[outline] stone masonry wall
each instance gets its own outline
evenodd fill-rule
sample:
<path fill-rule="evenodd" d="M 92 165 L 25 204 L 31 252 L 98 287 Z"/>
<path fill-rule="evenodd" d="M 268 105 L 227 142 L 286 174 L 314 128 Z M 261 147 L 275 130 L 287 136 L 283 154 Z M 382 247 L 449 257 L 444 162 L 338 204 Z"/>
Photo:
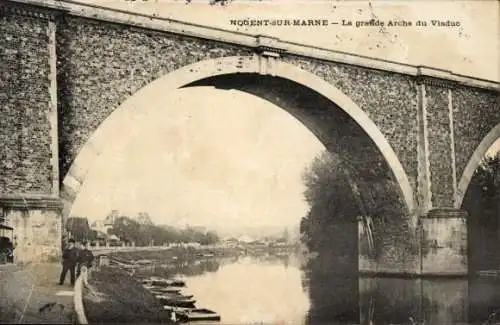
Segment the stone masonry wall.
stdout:
<path fill-rule="evenodd" d="M 411 77 L 398 74 L 336 63 L 290 56 L 286 56 L 284 60 L 316 75 L 327 81 L 351 98 L 370 117 L 387 139 L 398 157 L 408 176 L 412 188 L 416 190 L 417 168 L 417 90 L 415 81 Z"/>
<path fill-rule="evenodd" d="M 459 181 L 462 174 L 472 155 L 480 143 L 484 138 L 496 125 L 500 123 L 500 94 L 492 91 L 483 90 L 475 88 L 468 88 L 459 86 L 452 92 L 454 123 L 455 145 L 457 172 L 457 180 Z"/>
<path fill-rule="evenodd" d="M 449 101 L 448 97 L 449 89 L 430 85 L 425 85 L 426 93 L 426 104 L 428 132 L 430 175 L 431 179 L 431 191 L 432 195 L 431 200 L 434 207 L 452 207 L 454 202 L 453 176 L 452 161 L 451 131 L 449 115 Z"/>
<path fill-rule="evenodd" d="M 14 228 L 14 242 L 16 246 L 14 253 L 16 263 L 58 261 L 60 257 L 62 226 L 61 220 L 58 211 L 54 210 L 36 208 L 29 211 L 16 209 L 6 209 L 5 214 L 8 224 Z"/>
<path fill-rule="evenodd" d="M 238 55 L 250 55 L 252 50 L 212 41 L 191 38 L 163 33 L 149 33 L 145 30 L 134 29 L 125 26 L 73 17 L 66 17 L 65 21 L 58 24 L 58 31 L 59 109 L 61 113 L 60 127 L 61 177 L 63 177 L 79 150 L 91 134 L 106 117 L 125 100 L 141 88 L 161 76 L 189 64 L 218 57 Z M 293 56 L 287 56 L 283 59 L 325 79 L 349 96 L 369 115 L 388 139 L 401 161 L 410 179 L 411 184 L 415 189 L 417 172 L 416 153 L 417 138 L 416 109 L 416 86 L 410 77 L 396 74 L 309 59 L 303 59 Z"/>
<path fill-rule="evenodd" d="M 422 269 L 424 273 L 437 274 L 467 274 L 468 270 L 467 251 L 467 227 L 465 218 L 423 218 L 422 223 L 423 232 L 422 239 Z"/>
<path fill-rule="evenodd" d="M 181 67 L 203 60 L 226 56 L 243 55 L 251 55 L 249 49 L 206 40 L 197 39 L 163 33 L 150 32 L 120 25 L 74 17 L 68 17 L 58 23 L 57 33 L 58 70 L 60 125 L 60 158 L 61 178 L 63 178 L 77 154 L 89 137 L 112 111 L 137 91 L 156 79 Z"/>
<path fill-rule="evenodd" d="M 52 186 L 51 147 L 50 124 L 47 114 L 50 108 L 49 77 L 48 21 L 41 18 L 31 18 L 3 11 L 0 7 L 0 143 L 2 147 L 0 151 L 0 193 L 14 193 L 49 194 Z"/>

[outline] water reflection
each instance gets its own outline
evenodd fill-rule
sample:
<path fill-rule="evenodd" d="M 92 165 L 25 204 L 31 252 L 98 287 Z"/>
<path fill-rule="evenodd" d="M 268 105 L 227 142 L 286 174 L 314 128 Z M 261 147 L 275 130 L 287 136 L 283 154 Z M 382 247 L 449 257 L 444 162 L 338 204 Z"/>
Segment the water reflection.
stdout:
<path fill-rule="evenodd" d="M 354 273 L 341 273 L 320 259 L 313 260 L 305 265 L 294 255 L 282 255 L 264 254 L 259 255 L 224 258 L 209 258 L 186 263 L 178 262 L 167 265 L 160 265 L 139 271 L 144 274 L 167 276 L 183 275 L 187 283 L 186 293 L 194 294 L 199 308 L 210 308 L 221 314 L 223 324 L 301 324 L 305 325 L 338 324 L 481 324 L 496 310 L 500 309 L 500 280 L 484 279 L 431 279 L 363 278 Z"/>
<path fill-rule="evenodd" d="M 338 324 L 355 324 L 359 323 L 359 294 L 358 277 L 354 274 L 340 274 L 332 271 L 328 268 L 315 268 L 315 263 L 311 263 L 308 267 L 312 267 L 306 275 L 308 279 L 307 284 L 308 295 L 310 302 L 310 308 L 306 316 L 306 323 L 311 325 L 316 324 L 327 324 L 334 321 Z"/>
<path fill-rule="evenodd" d="M 404 324 L 412 321 L 429 324 L 454 324 L 467 322 L 467 309 L 466 305 L 467 291 L 467 282 L 460 280 L 433 280 L 373 278 L 364 278 L 359 281 L 361 295 L 360 296 L 361 314 L 363 319 L 378 324 L 390 323 L 397 324 Z"/>
<path fill-rule="evenodd" d="M 222 264 L 231 264 L 237 262 L 238 258 L 233 257 L 233 258 L 222 259 L 212 258 L 202 259 L 187 261 L 174 261 L 164 264 L 155 264 L 144 266 L 138 269 L 136 273 L 137 276 L 159 276 L 168 278 L 172 277 L 185 276 L 189 277 L 200 276 L 206 273 L 217 272 Z"/>
<path fill-rule="evenodd" d="M 216 273 L 207 273 L 201 276 L 190 277 L 186 279 L 189 292 L 196 297 L 198 306 L 215 310 L 220 313 L 224 324 L 278 323 L 282 322 L 292 324 L 304 324 L 304 317 L 309 308 L 308 296 L 301 288 L 301 272 L 298 266 L 291 267 L 292 262 L 289 258 L 285 264 L 282 258 L 273 258 L 268 256 L 254 257 L 247 256 L 239 259 L 236 263 L 222 265 Z"/>

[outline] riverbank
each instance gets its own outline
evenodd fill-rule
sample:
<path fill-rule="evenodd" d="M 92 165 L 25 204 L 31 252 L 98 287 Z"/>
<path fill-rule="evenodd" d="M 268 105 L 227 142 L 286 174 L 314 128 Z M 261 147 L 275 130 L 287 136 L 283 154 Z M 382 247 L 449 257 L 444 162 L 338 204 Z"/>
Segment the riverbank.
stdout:
<path fill-rule="evenodd" d="M 89 323 L 159 323 L 170 324 L 168 312 L 163 311 L 162 306 L 149 291 L 143 288 L 141 284 L 132 277 L 125 271 L 118 268 L 105 267 L 101 267 L 99 271 L 92 272 L 89 284 L 84 290 L 84 294 L 83 299 L 86 313 Z"/>
<path fill-rule="evenodd" d="M 136 248 L 131 247 L 125 250 L 121 249 L 109 249 L 105 251 L 101 250 L 95 250 L 96 254 L 104 254 L 114 258 L 122 259 L 133 263 L 139 261 L 156 261 L 175 260 L 179 259 L 184 260 L 196 259 L 202 257 L 225 257 L 239 254 L 241 250 L 232 248 L 216 247 L 206 247 L 203 246 L 199 247 L 134 247 Z"/>
<path fill-rule="evenodd" d="M 90 280 L 91 287 L 85 290 L 84 303 L 88 318 L 90 323 L 97 322 L 101 323 L 106 322 L 118 323 L 125 322 L 132 323 L 136 322 L 149 323 L 169 322 L 171 316 L 158 305 L 158 300 L 143 288 L 138 279 L 151 277 L 172 278 L 184 279 L 186 277 L 201 277 L 206 274 L 214 275 L 218 272 L 222 265 L 238 263 L 241 258 L 250 258 L 256 252 L 231 248 L 213 247 L 150 247 L 145 250 L 139 247 L 133 248 L 102 251 L 94 251 L 94 255 L 105 255 L 107 259 L 99 259 L 103 264 L 100 272 L 94 272 Z M 228 312 L 223 299 L 217 298 L 213 299 L 202 286 L 195 285 L 183 294 L 193 294 L 197 308 L 206 308 L 219 314 L 224 309 L 226 314 L 233 314 L 232 310 Z M 274 249 L 261 256 L 254 257 L 264 265 L 275 263 L 279 260 L 288 265 L 289 259 L 281 251 Z M 208 286 L 210 291 L 228 287 L 223 283 Z M 235 321 L 244 316 L 246 311 L 242 310 L 232 317 Z M 253 298 L 252 301 L 244 302 L 245 306 L 254 302 Z M 234 287 L 222 290 L 232 291 Z"/>

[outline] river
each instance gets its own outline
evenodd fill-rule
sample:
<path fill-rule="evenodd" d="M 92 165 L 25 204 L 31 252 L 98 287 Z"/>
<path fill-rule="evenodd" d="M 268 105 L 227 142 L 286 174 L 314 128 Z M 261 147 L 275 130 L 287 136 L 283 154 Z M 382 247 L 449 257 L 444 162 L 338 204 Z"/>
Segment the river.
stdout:
<path fill-rule="evenodd" d="M 360 277 L 355 274 L 340 276 L 331 270 L 315 269 L 311 266 L 301 266 L 298 258 L 293 255 L 277 256 L 266 256 L 243 256 L 223 259 L 209 258 L 177 266 L 174 271 L 175 276 L 183 278 L 187 285 L 184 292 L 194 295 L 197 307 L 215 310 L 221 315 L 221 324 L 302 324 L 306 325 L 329 324 L 410 324 L 414 321 L 427 324 L 482 324 L 492 312 L 500 308 L 500 280 L 488 279 L 465 280 L 461 279 L 418 279 L 374 278 Z M 148 273 L 158 275 L 166 275 L 161 265 L 149 269 Z M 168 273 L 173 272 L 170 264 Z"/>

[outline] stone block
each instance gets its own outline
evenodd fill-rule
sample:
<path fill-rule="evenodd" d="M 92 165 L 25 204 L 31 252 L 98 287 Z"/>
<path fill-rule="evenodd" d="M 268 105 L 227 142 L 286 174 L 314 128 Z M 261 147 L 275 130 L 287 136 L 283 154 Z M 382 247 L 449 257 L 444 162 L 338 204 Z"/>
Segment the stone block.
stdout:
<path fill-rule="evenodd" d="M 467 246 L 467 229 L 466 218 L 467 214 L 465 211 L 452 209 L 434 209 L 429 212 L 427 216 L 421 219 L 422 235 L 421 251 L 422 257 L 421 273 L 425 275 L 468 275 Z"/>
<path fill-rule="evenodd" d="M 25 200 L 26 206 L 23 206 L 22 200 L 0 198 L 0 205 L 3 205 L 4 215 L 7 225 L 14 228 L 13 233 L 15 249 L 14 252 L 14 258 L 16 263 L 42 262 L 60 261 L 61 251 L 62 224 L 60 211 L 57 207 L 43 206 L 43 199 L 35 200 L 31 199 Z"/>

